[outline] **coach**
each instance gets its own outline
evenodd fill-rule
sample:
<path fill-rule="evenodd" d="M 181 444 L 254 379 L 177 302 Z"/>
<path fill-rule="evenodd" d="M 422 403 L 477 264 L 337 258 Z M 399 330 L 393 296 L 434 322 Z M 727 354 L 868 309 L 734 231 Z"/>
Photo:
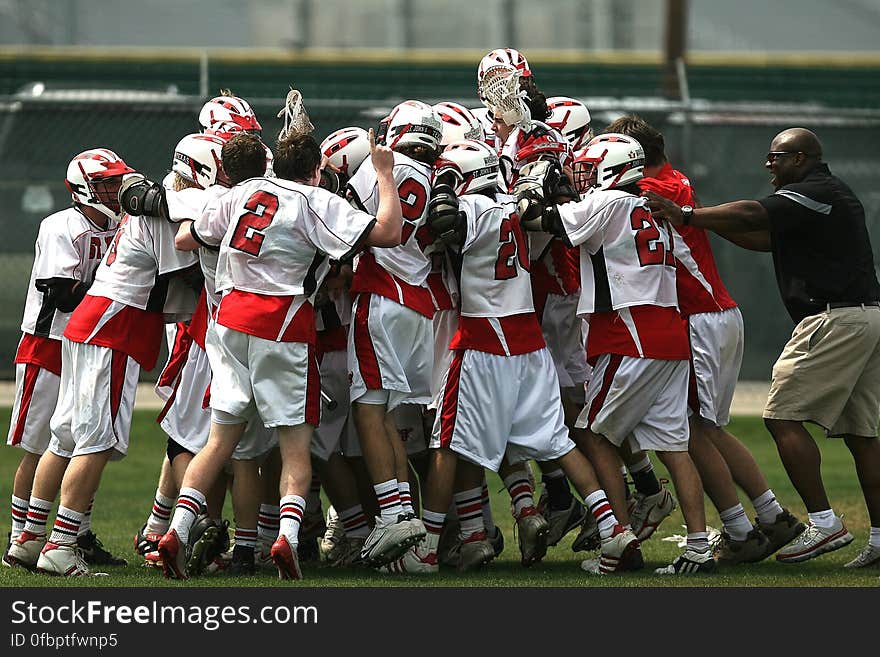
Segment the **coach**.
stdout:
<path fill-rule="evenodd" d="M 707 208 L 680 207 L 652 193 L 647 193 L 653 214 L 677 224 L 708 228 L 746 249 L 772 252 L 777 281 L 785 305 L 797 327 L 773 368 L 770 392 L 763 416 L 789 477 L 809 511 L 810 524 L 803 534 L 776 555 L 781 562 L 804 561 L 849 544 L 854 539 L 831 508 L 820 473 L 820 451 L 803 424 L 808 421 L 822 426 L 830 438 L 842 436 L 853 456 L 871 521 L 870 543 L 847 567 L 861 567 L 880 562 L 880 444 L 876 438 L 880 417 L 880 293 L 862 204 L 844 182 L 833 175 L 822 159 L 821 145 L 815 134 L 801 127 L 782 131 L 772 140 L 766 163 L 776 193 L 758 201 L 743 200 Z"/>

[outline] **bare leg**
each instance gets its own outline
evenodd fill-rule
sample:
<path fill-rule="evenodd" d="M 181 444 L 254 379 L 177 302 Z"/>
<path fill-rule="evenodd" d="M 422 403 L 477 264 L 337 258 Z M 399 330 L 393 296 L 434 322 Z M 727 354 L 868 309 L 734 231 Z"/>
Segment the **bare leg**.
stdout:
<path fill-rule="evenodd" d="M 741 441 L 723 428 L 708 424 L 706 428 L 706 434 L 721 454 L 727 464 L 733 478 L 737 485 L 744 490 L 750 499 L 755 499 L 769 489 L 769 484 L 751 453 Z"/>
<path fill-rule="evenodd" d="M 31 494 L 33 484 L 37 467 L 42 456 L 22 450 L 22 456 L 14 477 L 13 486 L 13 495 L 22 499 L 28 500 Z"/>
<path fill-rule="evenodd" d="M 112 453 L 113 449 L 108 449 L 102 452 L 76 456 L 71 459 L 62 481 L 60 504 L 69 509 L 82 513 L 87 511 L 100 482 L 102 472 Z"/>
<path fill-rule="evenodd" d="M 797 490 L 806 507 L 808 512 L 817 512 L 831 508 L 821 476 L 821 454 L 812 437 L 800 422 L 765 418 L 765 425 L 774 438 L 781 459 L 791 481 Z"/>
<path fill-rule="evenodd" d="M 384 405 L 360 403 L 356 401 L 353 405 L 353 414 L 360 439 L 364 462 L 372 482 L 376 484 L 397 478 L 397 468 L 394 444 L 388 434 L 386 423 L 386 414 Z M 394 438 L 398 438 L 395 427 L 394 432 Z"/>
<path fill-rule="evenodd" d="M 688 451 L 697 469 L 705 491 L 719 512 L 729 509 L 740 503 L 731 473 L 721 453 L 707 435 L 709 423 L 695 414 L 690 420 L 690 435 Z"/>
<path fill-rule="evenodd" d="M 246 427 L 246 423 L 230 424 L 222 424 L 212 421 L 209 438 L 206 445 L 192 460 L 185 472 L 181 487 L 193 488 L 204 493 L 208 491 L 217 479 L 224 465 L 230 458 Z"/>
<path fill-rule="evenodd" d="M 234 474 L 232 488 L 232 503 L 236 527 L 252 529 L 257 528 L 261 488 L 258 468 L 254 460 L 233 460 L 232 465 Z"/>
<path fill-rule="evenodd" d="M 70 459 L 59 456 L 47 450 L 39 460 L 34 477 L 31 495 L 39 499 L 50 501 L 55 500 L 62 485 L 66 470 L 69 466 Z"/>
<path fill-rule="evenodd" d="M 847 436 L 845 441 L 853 456 L 857 473 L 866 503 L 872 527 L 880 527 L 880 443 L 877 438 L 871 438 L 851 436 Z"/>
<path fill-rule="evenodd" d="M 670 472 L 686 524 L 688 533 L 706 532 L 706 526 L 705 509 L 703 497 L 703 486 L 698 472 L 692 460 L 687 452 L 658 452 L 657 455 Z"/>
<path fill-rule="evenodd" d="M 625 525 L 629 523 L 624 482 L 620 472 L 620 459 L 617 448 L 603 436 L 587 430 L 580 446 L 586 453 L 598 479 L 599 486 L 604 490 L 619 523 Z"/>
<path fill-rule="evenodd" d="M 281 479 L 279 490 L 281 497 L 288 495 L 295 495 L 305 498 L 308 494 L 311 482 L 311 468 L 310 445 L 314 427 L 308 424 L 303 424 L 292 427 L 277 427 L 282 463 Z"/>

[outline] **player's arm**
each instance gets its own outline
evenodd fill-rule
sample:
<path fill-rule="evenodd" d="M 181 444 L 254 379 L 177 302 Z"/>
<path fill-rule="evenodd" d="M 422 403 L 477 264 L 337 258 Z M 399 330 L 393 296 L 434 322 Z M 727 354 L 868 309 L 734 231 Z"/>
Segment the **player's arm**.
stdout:
<path fill-rule="evenodd" d="M 201 245 L 197 240 L 192 231 L 194 221 L 190 220 L 185 220 L 179 223 L 177 232 L 175 236 L 175 249 L 183 251 L 193 251 L 199 248 Z"/>
<path fill-rule="evenodd" d="M 389 147 L 376 144 L 372 128 L 369 133 L 369 140 L 371 152 L 371 159 L 377 175 L 379 198 L 379 203 L 376 215 L 376 223 L 370 231 L 365 241 L 365 245 L 379 247 L 393 247 L 399 245 L 401 241 L 402 219 L 401 204 L 393 174 L 394 158 L 393 152 Z"/>
<path fill-rule="evenodd" d="M 742 248 L 749 250 L 763 252 L 770 252 L 772 249 L 771 235 L 769 230 L 762 230 L 746 232 L 725 232 L 716 230 L 715 232 L 724 239 Z"/>
<path fill-rule="evenodd" d="M 46 302 L 54 306 L 60 311 L 65 313 L 72 312 L 81 301 L 90 287 L 90 283 L 74 279 L 56 277 L 48 279 L 36 279 L 35 284 L 36 289 L 44 294 Z"/>
<path fill-rule="evenodd" d="M 648 203 L 653 215 L 666 220 L 675 225 L 689 225 L 710 230 L 719 234 L 746 233 L 770 230 L 770 218 L 768 212 L 760 202 L 749 200 L 736 201 L 716 206 L 695 208 L 689 220 L 685 223 L 686 217 L 681 208 L 674 202 L 650 191 L 642 193 L 648 199 Z"/>

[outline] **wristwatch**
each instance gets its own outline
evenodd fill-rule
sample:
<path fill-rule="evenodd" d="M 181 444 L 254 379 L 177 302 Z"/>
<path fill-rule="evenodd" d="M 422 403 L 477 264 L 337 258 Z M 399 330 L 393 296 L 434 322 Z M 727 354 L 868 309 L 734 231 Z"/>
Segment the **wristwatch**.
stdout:
<path fill-rule="evenodd" d="M 685 226 L 689 225 L 694 213 L 694 208 L 690 205 L 685 205 L 681 207 L 683 223 Z"/>

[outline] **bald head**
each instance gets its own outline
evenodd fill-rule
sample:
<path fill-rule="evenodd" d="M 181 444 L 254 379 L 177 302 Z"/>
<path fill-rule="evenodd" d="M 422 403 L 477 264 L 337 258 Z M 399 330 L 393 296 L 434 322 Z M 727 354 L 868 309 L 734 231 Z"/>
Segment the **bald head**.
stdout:
<path fill-rule="evenodd" d="M 822 149 L 821 144 L 817 136 L 812 132 L 804 128 L 790 128 L 778 134 L 771 143 L 771 150 L 776 151 L 786 151 L 801 152 L 807 155 L 815 158 L 821 160 L 822 156 Z"/>

